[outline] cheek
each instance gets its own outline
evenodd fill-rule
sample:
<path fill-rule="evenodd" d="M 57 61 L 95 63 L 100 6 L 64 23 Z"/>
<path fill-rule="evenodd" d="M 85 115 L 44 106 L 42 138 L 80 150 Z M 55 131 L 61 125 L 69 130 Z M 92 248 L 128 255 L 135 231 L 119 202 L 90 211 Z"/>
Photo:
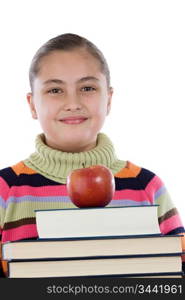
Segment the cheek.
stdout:
<path fill-rule="evenodd" d="M 98 105 L 94 110 L 93 115 L 93 119 L 92 119 L 93 121 L 92 126 L 96 128 L 98 130 L 100 130 L 102 126 L 104 123 L 107 113 L 107 111 L 105 105 Z"/>
<path fill-rule="evenodd" d="M 107 109 L 107 98 L 102 96 L 103 97 L 93 98 L 95 99 L 90 99 L 90 101 L 88 101 L 88 106 L 89 110 L 93 113 L 94 116 L 102 116 L 106 115 Z"/>
<path fill-rule="evenodd" d="M 37 110 L 38 108 L 38 114 L 39 114 L 41 119 L 45 119 L 47 118 L 48 120 L 52 118 L 56 115 L 56 107 L 57 109 L 56 105 L 53 104 L 52 101 L 40 101 L 38 104 Z"/>
<path fill-rule="evenodd" d="M 96 118 L 103 119 L 104 119 L 107 113 L 107 104 L 105 102 L 101 102 L 96 108 L 95 111 L 95 115 L 98 117 Z"/>

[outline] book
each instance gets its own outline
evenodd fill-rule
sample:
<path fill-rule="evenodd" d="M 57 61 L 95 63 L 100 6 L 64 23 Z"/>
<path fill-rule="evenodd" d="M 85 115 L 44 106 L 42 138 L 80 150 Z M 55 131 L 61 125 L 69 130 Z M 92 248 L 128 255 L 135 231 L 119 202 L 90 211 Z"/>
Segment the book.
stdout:
<path fill-rule="evenodd" d="M 158 222 L 157 211 L 158 205 L 146 205 L 144 206 L 119 206 L 99 208 L 80 208 L 64 209 L 42 210 L 36 210 L 36 224 L 39 238 L 57 238 L 80 237 L 110 236 L 129 235 L 154 234 L 160 234 L 160 230 Z"/>
<path fill-rule="evenodd" d="M 104 258 L 98 257 L 89 259 L 85 258 L 81 259 L 66 259 L 44 260 L 38 260 L 30 261 L 32 260 L 22 261 L 8 261 L 8 278 L 22 278 L 67 277 L 94 276 L 104 276 L 106 275 L 113 276 L 117 275 L 122 276 L 133 274 L 133 276 L 137 276 L 137 274 L 156 273 L 160 273 L 181 272 L 181 256 L 176 254 L 177 255 L 173 255 L 163 256 L 162 255 L 156 256 L 124 257 L 120 256 Z"/>
<path fill-rule="evenodd" d="M 158 205 L 148 205 L 146 206 L 126 206 L 97 208 L 40 210 L 36 210 L 36 222 L 39 239 L 35 240 L 25 240 L 10 242 L 3 244 L 2 251 L 3 260 L 7 262 L 8 270 L 8 277 L 13 278 L 63 277 L 95 277 L 99 276 L 138 277 L 171 277 L 182 278 L 182 267 L 181 256 L 182 252 L 181 239 L 181 235 L 162 235 L 159 228 L 157 212 Z"/>
<path fill-rule="evenodd" d="M 137 274 L 137 276 L 134 274 L 129 274 L 122 277 L 124 277 L 141 278 L 183 278 L 183 272 L 168 272 L 170 273 L 166 272 L 168 273 L 149 273 L 141 274 Z"/>
<path fill-rule="evenodd" d="M 91 257 L 104 257 L 124 255 L 124 256 L 137 255 L 150 255 L 170 253 L 182 253 L 181 239 L 181 235 L 142 235 L 138 236 L 116 236 L 102 237 L 57 239 L 23 240 L 4 243 L 2 246 L 2 260 L 25 259 L 37 259 L 58 258 Z"/>

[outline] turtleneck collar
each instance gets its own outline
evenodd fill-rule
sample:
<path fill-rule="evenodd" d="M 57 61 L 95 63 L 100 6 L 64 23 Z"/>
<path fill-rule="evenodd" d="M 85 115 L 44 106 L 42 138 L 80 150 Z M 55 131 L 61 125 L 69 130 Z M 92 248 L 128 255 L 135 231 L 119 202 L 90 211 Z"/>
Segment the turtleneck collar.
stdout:
<path fill-rule="evenodd" d="M 101 164 L 107 167 L 115 174 L 121 170 L 126 165 L 126 161 L 122 161 L 117 159 L 115 152 L 114 147 L 111 141 L 108 136 L 102 133 L 98 134 L 96 147 L 88 151 L 81 152 L 77 153 L 64 152 L 60 150 L 56 150 L 50 147 L 45 144 L 45 138 L 44 133 L 37 135 L 35 142 L 36 150 L 29 158 L 23 161 L 27 166 L 33 169 L 44 176 L 50 179 L 60 183 L 66 183 L 66 179 L 70 171 L 76 169 L 83 168 L 82 163 L 87 167 L 93 165 L 97 165 Z"/>

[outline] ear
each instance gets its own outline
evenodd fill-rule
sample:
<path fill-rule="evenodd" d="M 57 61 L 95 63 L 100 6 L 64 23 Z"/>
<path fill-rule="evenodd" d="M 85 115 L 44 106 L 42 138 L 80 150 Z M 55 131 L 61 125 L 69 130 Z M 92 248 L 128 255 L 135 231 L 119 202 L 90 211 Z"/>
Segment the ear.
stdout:
<path fill-rule="evenodd" d="M 33 94 L 31 93 L 27 93 L 26 97 L 27 99 L 27 101 L 29 105 L 31 113 L 33 119 L 38 119 L 37 116 L 37 114 L 33 100 Z"/>
<path fill-rule="evenodd" d="M 113 89 L 112 87 L 109 87 L 108 93 L 108 97 L 107 110 L 107 115 L 110 113 L 112 101 Z"/>

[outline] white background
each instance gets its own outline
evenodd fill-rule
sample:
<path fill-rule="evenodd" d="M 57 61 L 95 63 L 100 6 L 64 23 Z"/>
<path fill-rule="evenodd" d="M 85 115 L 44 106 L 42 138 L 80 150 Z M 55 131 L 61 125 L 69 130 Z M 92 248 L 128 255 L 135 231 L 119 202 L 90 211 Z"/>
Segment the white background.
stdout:
<path fill-rule="evenodd" d="M 107 59 L 111 71 L 112 85 L 114 89 L 113 104 L 111 113 L 107 118 L 102 132 L 107 133 L 114 143 L 119 159 L 129 160 L 154 172 L 164 181 L 185 223 L 185 195 L 184 191 L 185 173 L 185 145 L 184 141 L 185 119 L 185 112 L 184 108 L 185 94 L 185 1 L 177 0 L 95 0 L 91 1 L 83 0 L 64 0 L 7 1 L 0 5 L 1 14 L 0 23 L 0 84 L 0 169 L 16 163 L 25 158 L 34 151 L 34 142 L 36 134 L 41 133 L 41 128 L 37 120 L 32 120 L 26 100 L 26 93 L 30 91 L 28 77 L 28 70 L 32 58 L 38 48 L 49 39 L 57 35 L 70 32 L 84 36 L 97 45 L 102 51 Z"/>

